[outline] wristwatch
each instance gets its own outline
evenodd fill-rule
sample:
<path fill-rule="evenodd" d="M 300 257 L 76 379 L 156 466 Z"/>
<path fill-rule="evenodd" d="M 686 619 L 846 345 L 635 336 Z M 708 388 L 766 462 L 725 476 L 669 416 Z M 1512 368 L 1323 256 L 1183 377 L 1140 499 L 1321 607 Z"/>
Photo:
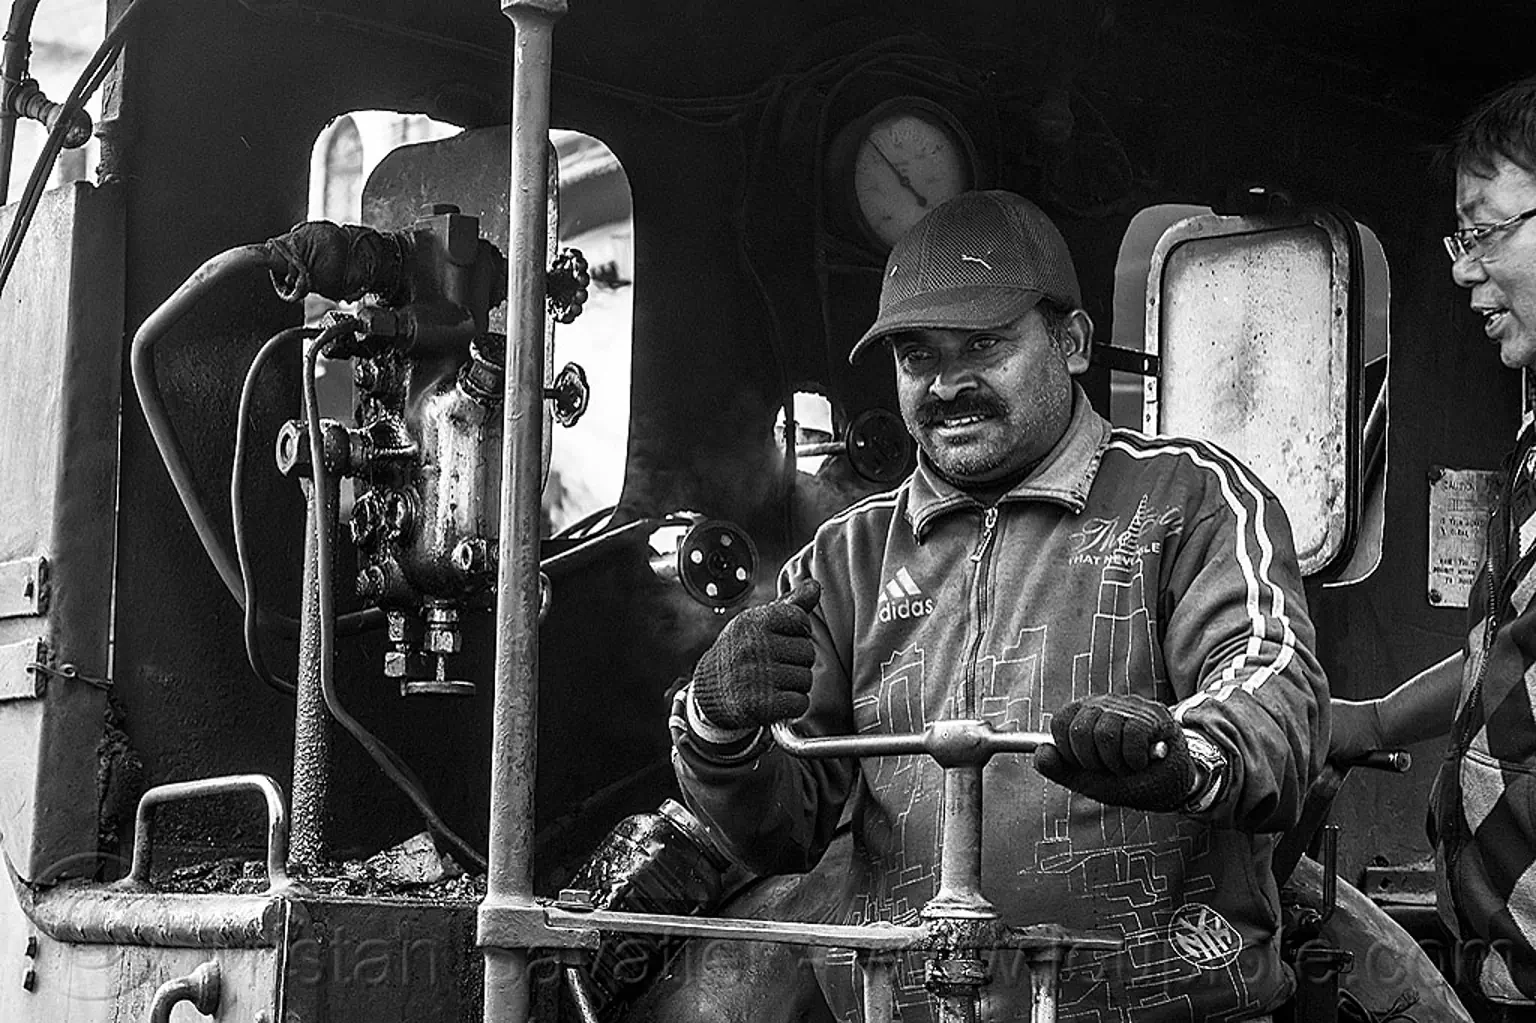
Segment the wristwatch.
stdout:
<path fill-rule="evenodd" d="M 1201 733 L 1187 729 L 1184 734 L 1188 751 L 1195 768 L 1195 780 L 1190 795 L 1183 808 L 1186 813 L 1202 813 L 1214 806 L 1223 793 L 1228 772 L 1228 760 L 1222 749 Z"/>

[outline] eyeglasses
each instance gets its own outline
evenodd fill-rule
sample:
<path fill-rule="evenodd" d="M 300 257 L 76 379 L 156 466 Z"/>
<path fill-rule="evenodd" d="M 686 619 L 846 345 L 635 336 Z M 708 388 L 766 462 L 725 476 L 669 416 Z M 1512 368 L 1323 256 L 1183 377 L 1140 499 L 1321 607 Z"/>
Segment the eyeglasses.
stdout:
<path fill-rule="evenodd" d="M 1497 240 L 1498 235 L 1536 216 L 1536 207 L 1527 210 L 1494 223 L 1476 225 L 1458 230 L 1441 239 L 1453 263 L 1464 257 L 1480 259 L 1490 251 Z"/>

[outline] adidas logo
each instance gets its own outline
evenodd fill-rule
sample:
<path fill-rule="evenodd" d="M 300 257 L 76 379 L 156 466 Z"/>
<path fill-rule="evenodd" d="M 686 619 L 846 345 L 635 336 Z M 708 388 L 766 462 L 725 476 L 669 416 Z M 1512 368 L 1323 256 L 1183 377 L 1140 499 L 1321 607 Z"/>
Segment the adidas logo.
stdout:
<path fill-rule="evenodd" d="M 897 620 L 907 620 L 932 614 L 936 605 L 931 598 L 925 598 L 921 589 L 913 579 L 906 567 L 902 567 L 882 588 L 877 604 L 877 617 L 880 622 L 887 623 Z"/>

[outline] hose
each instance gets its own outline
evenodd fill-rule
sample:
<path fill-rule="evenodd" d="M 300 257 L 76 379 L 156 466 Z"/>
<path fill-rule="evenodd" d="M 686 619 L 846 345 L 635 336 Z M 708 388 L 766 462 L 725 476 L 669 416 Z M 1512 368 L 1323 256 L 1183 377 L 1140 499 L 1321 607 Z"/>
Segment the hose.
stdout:
<path fill-rule="evenodd" d="M 265 365 L 278 350 L 296 341 L 312 339 L 319 331 L 313 328 L 289 328 L 269 339 L 258 352 L 247 371 L 240 398 L 230 488 L 231 518 L 240 575 L 243 582 L 243 632 L 248 662 L 256 675 L 271 688 L 286 695 L 295 695 L 295 684 L 270 673 L 261 650 L 261 623 L 256 580 L 249 554 L 244 511 L 245 461 L 251 410 L 257 378 Z"/>
<path fill-rule="evenodd" d="M 246 588 L 242 572 L 209 514 L 159 390 L 152 349 L 162 336 L 214 287 L 226 279 L 255 270 L 285 272 L 289 265 L 267 245 L 250 245 L 232 248 L 209 259 L 140 325 L 130 347 L 130 364 L 136 393 L 158 451 L 199 540 L 232 597 L 244 609 Z M 344 615 L 337 626 L 345 635 L 383 626 L 385 614 L 376 608 Z M 300 626 L 296 619 L 257 607 L 256 611 L 261 627 L 272 627 L 287 638 L 297 638 Z"/>

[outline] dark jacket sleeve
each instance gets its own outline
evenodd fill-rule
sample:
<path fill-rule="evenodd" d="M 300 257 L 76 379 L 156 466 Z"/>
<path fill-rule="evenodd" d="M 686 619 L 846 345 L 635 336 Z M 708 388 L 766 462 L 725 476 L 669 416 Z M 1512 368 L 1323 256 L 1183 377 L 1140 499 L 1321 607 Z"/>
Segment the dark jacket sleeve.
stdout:
<path fill-rule="evenodd" d="M 765 729 L 734 744 L 711 743 L 696 733 L 688 721 L 685 690 L 675 701 L 671 723 L 674 768 L 687 804 L 719 844 L 742 864 L 761 873 L 802 872 L 814 865 L 830 842 L 853 782 L 855 765 L 845 760 L 799 760 L 778 749 Z M 780 574 L 778 592 L 782 596 L 808 575 L 823 583 L 822 601 L 811 617 L 816 654 L 810 709 L 793 727 L 801 735 L 842 735 L 852 731 L 848 666 L 844 653 L 848 644 L 834 641 L 833 628 L 849 619 L 846 578 L 828 558 L 819 557 L 814 544 L 793 558 Z"/>
<path fill-rule="evenodd" d="M 1171 602 L 1163 644 L 1168 675 L 1178 696 L 1174 715 L 1186 727 L 1202 732 L 1226 752 L 1230 769 L 1224 795 L 1202 817 L 1249 832 L 1280 831 L 1296 823 L 1308 788 L 1326 758 L 1329 701 L 1326 680 L 1314 652 L 1315 642 L 1287 517 L 1274 495 L 1247 469 L 1222 452 L 1207 447 L 1204 499 L 1196 516 L 1179 540 L 1164 598 Z"/>

